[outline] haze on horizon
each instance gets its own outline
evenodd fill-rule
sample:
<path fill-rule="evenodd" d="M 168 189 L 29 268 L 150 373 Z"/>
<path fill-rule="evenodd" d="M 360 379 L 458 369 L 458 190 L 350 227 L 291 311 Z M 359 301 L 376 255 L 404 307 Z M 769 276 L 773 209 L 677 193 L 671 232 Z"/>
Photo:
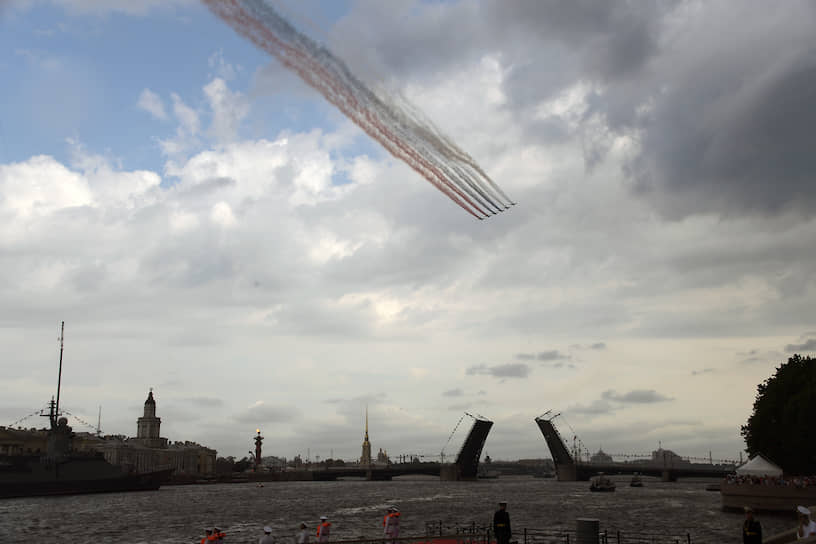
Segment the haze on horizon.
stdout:
<path fill-rule="evenodd" d="M 815 156 L 811 134 L 816 123 L 816 6 L 803 0 L 782 3 L 770 13 L 762 2 L 606 2 L 403 1 L 269 2 L 303 32 L 328 46 L 365 83 L 404 97 L 472 157 L 519 205 L 486 221 L 475 221 L 404 164 L 394 158 L 283 66 L 235 34 L 197 1 L 6 0 L 0 4 L 0 72 L 0 363 L 5 393 L 0 401 L 0 425 L 7 425 L 45 405 L 56 389 L 59 321 L 67 321 L 62 406 L 93 424 L 101 404 L 103 433 L 133 435 L 148 391 L 153 386 L 164 437 L 197 441 L 226 455 L 245 456 L 257 427 L 265 435 L 265 455 L 358 458 L 367 406 L 373 451 L 437 455 L 465 410 L 495 421 L 484 451 L 496 460 L 551 456 L 532 418 L 550 409 L 565 415 L 564 438 L 575 432 L 592 452 L 648 453 L 661 445 L 682 455 L 735 459 L 745 447 L 738 431 L 750 413 L 757 386 L 791 355 L 816 353 Z M 454 453 L 465 436 L 462 427 L 444 451 Z"/>

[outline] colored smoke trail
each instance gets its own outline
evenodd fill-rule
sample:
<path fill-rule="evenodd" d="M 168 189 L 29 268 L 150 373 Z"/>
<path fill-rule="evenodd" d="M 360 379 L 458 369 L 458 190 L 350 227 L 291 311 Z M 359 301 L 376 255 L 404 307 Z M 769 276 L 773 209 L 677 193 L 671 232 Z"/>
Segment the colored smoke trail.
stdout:
<path fill-rule="evenodd" d="M 345 63 L 328 50 L 297 30 L 263 0 L 202 0 L 212 12 L 259 48 L 272 55 L 330 102 L 393 155 L 408 165 L 470 214 L 479 219 L 502 212 L 514 204 L 470 156 L 444 135 L 427 119 L 403 99 L 398 101 L 381 94 L 377 95 L 355 76 Z"/>

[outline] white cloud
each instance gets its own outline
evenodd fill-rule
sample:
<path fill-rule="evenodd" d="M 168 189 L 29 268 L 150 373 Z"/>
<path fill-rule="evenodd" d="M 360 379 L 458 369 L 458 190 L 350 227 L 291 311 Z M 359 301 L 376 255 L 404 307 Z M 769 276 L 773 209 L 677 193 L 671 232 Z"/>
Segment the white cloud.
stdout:
<path fill-rule="evenodd" d="M 225 202 L 221 201 L 213 205 L 210 217 L 213 222 L 223 227 L 231 227 L 235 225 L 236 219 L 230 206 Z"/>
<path fill-rule="evenodd" d="M 230 91 L 224 79 L 216 78 L 205 86 L 203 90 L 212 111 L 212 123 L 209 132 L 216 141 L 223 143 L 235 140 L 242 120 L 249 114 L 249 106 L 241 93 Z"/>
<path fill-rule="evenodd" d="M 181 126 L 181 129 L 188 134 L 194 136 L 200 132 L 200 121 L 198 113 L 187 105 L 178 94 L 172 92 L 171 96 L 173 103 L 173 110 L 175 115 Z"/>
<path fill-rule="evenodd" d="M 43 217 L 66 208 L 89 205 L 93 204 L 93 196 L 87 179 L 47 156 L 35 156 L 23 162 L 0 166 L 0 209 L 24 220 L 31 220 L 36 216 Z"/>
<path fill-rule="evenodd" d="M 167 118 L 163 102 L 157 94 L 145 88 L 140 95 L 137 104 L 138 107 L 151 114 L 155 118 L 161 120 L 166 120 Z"/>

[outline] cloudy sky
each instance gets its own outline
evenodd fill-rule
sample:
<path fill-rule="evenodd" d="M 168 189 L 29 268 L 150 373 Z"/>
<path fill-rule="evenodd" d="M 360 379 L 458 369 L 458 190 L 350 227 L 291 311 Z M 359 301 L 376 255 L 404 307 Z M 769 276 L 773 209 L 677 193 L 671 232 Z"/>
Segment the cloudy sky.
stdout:
<path fill-rule="evenodd" d="M 406 98 L 473 157 L 519 205 L 486 221 L 476 221 L 376 143 L 274 59 L 254 48 L 194 0 L 7 0 L 0 2 L 0 317 L 0 424 L 7 425 L 43 407 L 56 388 L 59 322 L 67 321 L 62 406 L 93 425 L 101 405 L 103 432 L 133 435 L 149 388 L 154 388 L 164 437 L 202 442 L 225 455 L 245 456 L 259 426 L 269 455 L 358 458 L 367 405 L 373 446 L 393 454 L 457 452 L 469 419 L 448 439 L 465 411 L 496 422 L 484 450 L 494 458 L 550 457 L 533 418 L 549 409 L 562 413 L 560 429 L 594 451 L 641 454 L 662 446 L 690 456 L 736 459 L 743 446 L 738 429 L 749 416 L 757 385 L 792 354 L 816 352 L 816 185 L 816 106 L 816 7 L 791 0 L 769 10 L 764 2 L 393 1 L 272 2 L 300 30 L 327 45 L 373 88 Z M 91 430 L 75 419 L 74 430 Z"/>

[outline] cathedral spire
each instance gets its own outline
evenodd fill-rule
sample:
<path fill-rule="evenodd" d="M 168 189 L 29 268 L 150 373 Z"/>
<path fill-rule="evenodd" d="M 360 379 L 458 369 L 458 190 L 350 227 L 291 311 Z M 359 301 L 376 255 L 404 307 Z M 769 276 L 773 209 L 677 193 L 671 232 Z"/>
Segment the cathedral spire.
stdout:
<path fill-rule="evenodd" d="M 367 466 L 371 465 L 372 461 L 371 456 L 371 445 L 369 441 L 368 428 L 368 408 L 366 404 L 365 419 L 365 431 L 364 442 L 363 440 L 360 462 L 361 465 Z"/>

